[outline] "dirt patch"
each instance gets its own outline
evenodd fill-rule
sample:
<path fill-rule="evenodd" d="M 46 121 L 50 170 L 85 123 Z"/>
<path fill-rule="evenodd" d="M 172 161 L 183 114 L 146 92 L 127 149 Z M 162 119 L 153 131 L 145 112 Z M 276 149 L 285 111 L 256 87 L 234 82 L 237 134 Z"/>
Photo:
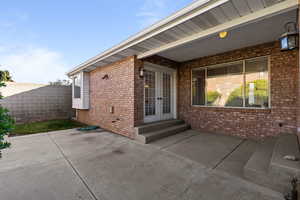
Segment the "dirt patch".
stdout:
<path fill-rule="evenodd" d="M 83 138 L 84 141 L 90 142 L 94 141 L 96 137 L 94 136 L 91 136 Z"/>
<path fill-rule="evenodd" d="M 68 134 L 72 136 L 78 135 L 82 135 L 90 133 L 93 133 L 91 132 L 75 132 Z"/>
<path fill-rule="evenodd" d="M 125 152 L 121 149 L 115 149 L 115 150 L 107 152 L 97 156 L 91 160 L 91 162 L 95 159 L 101 160 L 106 159 L 110 159 L 114 156 L 119 156 L 125 154 Z"/>
<path fill-rule="evenodd" d="M 84 131 L 79 131 L 71 133 L 70 135 L 81 135 L 85 134 L 96 133 L 97 132 L 98 133 L 105 132 L 105 130 L 101 129 L 96 129 L 98 130 Z"/>
<path fill-rule="evenodd" d="M 121 149 L 116 149 L 112 151 L 112 153 L 117 154 L 124 154 L 125 152 Z"/>

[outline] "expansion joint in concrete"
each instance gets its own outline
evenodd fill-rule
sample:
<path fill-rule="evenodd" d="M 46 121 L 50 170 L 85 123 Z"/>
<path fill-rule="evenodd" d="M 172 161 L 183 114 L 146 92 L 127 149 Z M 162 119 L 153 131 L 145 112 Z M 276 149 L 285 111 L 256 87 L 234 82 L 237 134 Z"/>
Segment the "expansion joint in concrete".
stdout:
<path fill-rule="evenodd" d="M 243 139 L 240 143 L 236 145 L 236 147 L 222 158 L 212 169 L 215 169 L 222 164 L 225 159 L 226 159 L 234 152 L 247 140 L 245 139 Z"/>
<path fill-rule="evenodd" d="M 50 135 L 47 136 L 50 138 L 50 139 L 56 146 L 65 160 L 69 165 L 71 167 L 73 171 L 81 181 L 88 191 L 94 200 L 100 200 L 97 197 L 88 185 L 86 181 L 84 179 L 80 174 L 79 172 L 72 163 L 67 157 L 64 153 L 62 149 Z"/>

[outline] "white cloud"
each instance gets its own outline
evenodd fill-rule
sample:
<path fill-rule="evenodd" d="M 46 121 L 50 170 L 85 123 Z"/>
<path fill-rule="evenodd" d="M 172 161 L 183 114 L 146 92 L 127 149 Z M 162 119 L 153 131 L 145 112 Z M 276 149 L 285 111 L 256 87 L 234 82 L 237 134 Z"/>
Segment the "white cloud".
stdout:
<path fill-rule="evenodd" d="M 66 64 L 64 62 L 61 54 L 57 52 L 44 48 L 34 47 L 28 46 L 20 48 L 20 47 L 0 47 L 0 65 L 0 70 L 9 70 L 15 81 L 20 82 L 46 83 L 50 81 L 54 81 L 57 79 L 66 79 L 65 73 L 67 70 Z"/>
<path fill-rule="evenodd" d="M 34 46 L 27 42 L 37 37 L 35 33 L 25 28 L 26 23 L 30 21 L 30 17 L 27 13 L 20 11 L 14 11 L 5 15 L 0 20 L 0 33 L 1 37 L 0 50 L 0 70 L 9 70 L 14 80 L 19 82 L 47 83 L 50 81 L 54 81 L 58 79 L 66 79 L 65 73 L 67 69 L 66 65 L 62 56 L 60 53 L 40 46 Z"/>
<path fill-rule="evenodd" d="M 167 6 L 170 1 L 168 0 L 145 0 L 144 3 L 140 9 L 139 13 L 136 15 L 141 18 L 140 23 L 142 28 L 146 27 L 158 21 L 167 15 Z"/>

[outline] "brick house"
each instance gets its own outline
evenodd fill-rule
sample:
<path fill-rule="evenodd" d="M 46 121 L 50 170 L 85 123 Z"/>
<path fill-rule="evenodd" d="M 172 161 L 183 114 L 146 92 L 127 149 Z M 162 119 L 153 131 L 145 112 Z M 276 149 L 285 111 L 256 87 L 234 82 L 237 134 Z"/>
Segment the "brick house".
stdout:
<path fill-rule="evenodd" d="M 298 28 L 298 0 L 208 0 L 195 2 L 167 18 L 136 34 L 120 44 L 92 58 L 67 73 L 73 80 L 73 108 L 77 109 L 77 120 L 92 125 L 98 125 L 113 132 L 132 138 L 137 138 L 136 128 L 148 123 L 177 120 L 173 125 L 183 129 L 186 127 L 177 125 L 178 120 L 182 120 L 193 129 L 209 132 L 226 134 L 257 139 L 269 136 L 276 136 L 282 133 L 295 133 L 300 130 L 300 123 L 299 52 L 297 48 L 293 48 L 283 51 L 284 43 L 279 41 L 281 35 L 293 28 L 293 24 Z"/>

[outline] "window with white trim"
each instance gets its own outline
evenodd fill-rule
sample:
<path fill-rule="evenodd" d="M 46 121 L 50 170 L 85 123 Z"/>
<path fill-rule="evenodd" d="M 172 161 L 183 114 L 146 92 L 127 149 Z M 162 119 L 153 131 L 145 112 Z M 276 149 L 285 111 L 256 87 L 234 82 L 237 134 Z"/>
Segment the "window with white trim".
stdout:
<path fill-rule="evenodd" d="M 269 98 L 269 90 L 270 92 L 269 81 L 268 57 L 259 57 L 257 58 L 211 66 L 192 69 L 192 105 L 222 107 L 232 107 L 265 108 L 270 107 Z"/>
<path fill-rule="evenodd" d="M 74 77 L 73 81 L 74 85 L 73 90 L 74 98 L 76 99 L 80 99 L 81 97 L 81 81 L 82 83 L 81 79 L 81 75 L 80 74 L 78 75 L 75 77 Z"/>

